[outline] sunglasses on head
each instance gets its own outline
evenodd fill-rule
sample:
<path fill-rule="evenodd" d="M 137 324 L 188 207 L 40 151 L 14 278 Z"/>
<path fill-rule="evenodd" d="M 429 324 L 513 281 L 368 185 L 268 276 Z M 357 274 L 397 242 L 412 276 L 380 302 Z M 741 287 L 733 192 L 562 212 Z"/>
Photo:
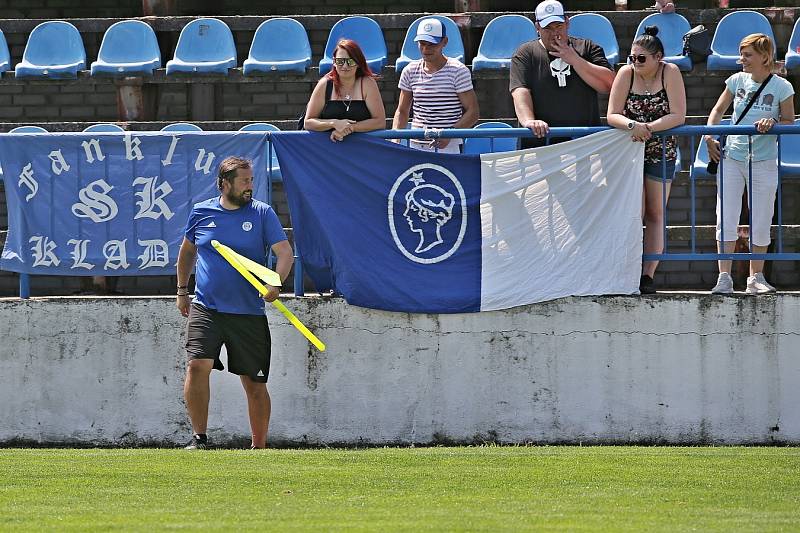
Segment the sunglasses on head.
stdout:
<path fill-rule="evenodd" d="M 633 55 L 633 54 L 628 56 L 629 63 L 633 63 L 637 62 L 641 63 L 645 63 L 649 54 L 643 54 Z"/>
<path fill-rule="evenodd" d="M 334 62 L 336 66 L 342 66 L 347 65 L 351 67 L 355 67 L 357 63 L 355 59 L 351 58 L 336 58 L 335 57 Z"/>

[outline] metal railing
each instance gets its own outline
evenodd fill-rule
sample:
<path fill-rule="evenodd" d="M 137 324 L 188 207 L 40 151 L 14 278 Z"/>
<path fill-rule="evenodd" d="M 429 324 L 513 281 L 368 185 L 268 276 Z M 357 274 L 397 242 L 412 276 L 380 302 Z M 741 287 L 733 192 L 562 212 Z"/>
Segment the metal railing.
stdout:
<path fill-rule="evenodd" d="M 690 195 L 690 253 L 669 253 L 667 231 L 668 226 L 667 203 L 666 195 L 662 195 L 664 218 L 664 251 L 659 254 L 643 254 L 643 260 L 674 261 L 721 260 L 800 260 L 800 252 L 784 252 L 784 231 L 782 201 L 782 187 L 785 172 L 779 162 L 778 169 L 777 202 L 776 251 L 768 253 L 739 252 L 735 253 L 701 252 L 697 251 L 696 196 L 696 181 L 714 179 L 707 177 L 696 177 L 694 172 L 689 173 Z M 490 138 L 490 150 L 494 150 L 493 139 L 533 137 L 532 131 L 525 128 L 482 128 L 478 129 L 430 129 L 380 130 L 367 133 L 368 135 L 389 139 L 419 139 L 432 140 L 440 138 Z M 696 139 L 705 134 L 719 135 L 723 138 L 731 134 L 754 136 L 761 135 L 753 126 L 684 126 L 653 134 L 662 138 L 662 150 L 666 150 L 663 140 L 668 136 L 687 137 L 689 142 L 689 169 L 694 165 L 697 150 Z M 609 129 L 608 127 L 585 127 L 563 128 L 553 127 L 544 139 L 547 145 L 551 138 L 577 138 Z M 800 135 L 800 124 L 774 126 L 766 135 L 778 135 L 778 162 L 782 161 L 783 135 Z M 272 186 L 280 171 L 273 164 L 273 144 L 268 142 L 266 202 L 272 203 Z M 295 240 L 294 293 L 299 296 L 304 295 L 301 253 Z M 20 297 L 28 298 L 30 294 L 30 275 L 20 273 Z M 748 190 L 750 198 L 747 205 L 752 205 L 752 165 L 750 165 Z M 269 138 L 273 135 L 297 135 L 303 132 L 266 132 Z M 666 163 L 662 168 L 662 184 L 666 188 Z M 720 164 L 718 175 L 723 172 L 724 158 Z M 273 259 L 270 254 L 268 266 L 272 266 Z M 800 166 L 800 149 L 796 155 Z M 717 199 L 723 192 L 720 186 Z M 792 176 L 800 177 L 800 171 Z M 752 227 L 752 211 L 749 222 Z"/>

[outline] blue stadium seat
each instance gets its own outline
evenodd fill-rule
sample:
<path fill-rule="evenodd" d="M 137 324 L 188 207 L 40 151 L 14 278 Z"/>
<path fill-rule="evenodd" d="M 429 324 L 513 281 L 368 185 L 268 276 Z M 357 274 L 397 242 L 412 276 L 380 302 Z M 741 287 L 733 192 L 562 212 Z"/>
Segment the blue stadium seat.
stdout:
<path fill-rule="evenodd" d="M 465 59 L 465 54 L 464 47 L 460 32 L 458 27 L 453 20 L 444 16 L 433 15 L 419 17 L 408 28 L 403 44 L 400 57 L 396 61 L 395 67 L 398 75 L 410 62 L 421 58 L 418 45 L 414 40 L 420 21 L 426 18 L 434 18 L 438 19 L 443 23 L 448 41 L 443 51 L 445 56 L 456 59 L 463 63 Z"/>
<path fill-rule="evenodd" d="M 10 69 L 11 64 L 10 61 L 10 55 L 6 39 L 4 33 L 0 29 L 0 73 L 4 72 Z"/>
<path fill-rule="evenodd" d="M 782 135 L 780 138 L 780 154 L 781 158 L 780 165 L 781 170 L 784 176 L 800 177 L 800 135 Z M 795 125 L 800 125 L 800 120 L 795 120 Z"/>
<path fill-rule="evenodd" d="M 493 19 L 488 23 L 483 33 L 477 54 L 474 58 L 472 64 L 473 71 L 488 69 L 510 68 L 510 61 L 515 51 L 521 44 L 538 38 L 538 33 L 533 22 L 528 18 L 521 15 L 510 14 L 500 16 Z"/>
<path fill-rule="evenodd" d="M 591 40 L 603 48 L 606 57 L 609 63 L 613 66 L 619 62 L 619 48 L 617 38 L 611 23 L 607 18 L 601 15 L 593 13 L 583 13 L 569 17 L 569 28 L 568 32 L 570 36 Z"/>
<path fill-rule="evenodd" d="M 64 21 L 47 21 L 36 26 L 31 33 L 23 53 L 22 61 L 15 66 L 15 77 L 76 78 L 78 71 L 84 69 L 86 65 L 86 56 L 80 33 L 72 24 Z"/>
<path fill-rule="evenodd" d="M 714 176 L 708 174 L 706 168 L 709 162 L 708 152 L 706 143 L 701 137 L 698 143 L 695 159 L 691 163 L 690 172 L 692 179 L 714 179 Z M 730 119 L 722 119 L 719 125 L 730 125 Z"/>
<path fill-rule="evenodd" d="M 26 125 L 13 128 L 7 133 L 47 133 L 47 130 L 41 127 L 32 125 Z M 3 175 L 3 171 L 0 166 L 0 182 L 4 181 Z"/>
<path fill-rule="evenodd" d="M 513 151 L 518 149 L 518 139 L 515 137 L 506 137 L 490 138 L 467 138 L 464 142 L 464 154 L 480 154 Z M 498 128 L 510 128 L 513 127 L 503 122 L 487 122 L 475 126 L 474 129 Z"/>
<path fill-rule="evenodd" d="M 260 24 L 254 35 L 248 57 L 243 64 L 243 75 L 249 75 L 260 72 L 285 71 L 293 71 L 302 74 L 311 63 L 311 49 L 306 31 L 302 24 L 291 18 L 280 17 L 267 20 Z"/>
<path fill-rule="evenodd" d="M 237 63 L 237 57 L 232 33 L 226 24 L 220 20 L 213 18 L 201 18 L 192 21 L 183 28 L 180 34 L 173 59 L 167 62 L 166 69 L 167 75 L 178 73 L 213 73 L 227 75 L 229 68 L 235 68 Z"/>
<path fill-rule="evenodd" d="M 773 32 L 767 17 L 755 11 L 741 10 L 727 14 L 721 19 L 716 29 L 711 46 L 712 53 L 707 59 L 707 70 L 741 70 L 741 65 L 736 62 L 740 59 L 739 51 L 739 44 L 743 37 L 753 33 L 763 33 L 767 35 L 775 42 Z"/>
<path fill-rule="evenodd" d="M 163 127 L 160 131 L 173 132 L 185 132 L 204 131 L 199 126 L 190 123 L 178 122 Z"/>
<path fill-rule="evenodd" d="M 319 72 L 320 76 L 329 72 L 333 64 L 333 53 L 337 42 L 343 38 L 351 39 L 357 42 L 362 50 L 370 68 L 374 73 L 379 73 L 386 64 L 388 53 L 382 30 L 376 21 L 370 18 L 362 16 L 353 16 L 339 20 L 330 31 L 326 45 L 323 57 L 319 64 Z"/>
<path fill-rule="evenodd" d="M 91 64 L 91 75 L 105 74 L 114 75 L 153 75 L 153 70 L 161 67 L 161 54 L 155 33 L 149 25 L 139 20 L 125 20 L 116 23 L 109 27 L 103 37 L 97 60 Z"/>
<path fill-rule="evenodd" d="M 251 123 L 242 127 L 239 131 L 280 131 L 280 128 L 270 123 Z M 274 148 L 272 148 L 271 167 L 272 172 L 270 173 L 274 181 L 282 181 L 282 176 L 280 170 L 280 166 Z"/>
<path fill-rule="evenodd" d="M 790 38 L 787 52 L 785 60 L 785 65 L 786 69 L 792 69 L 800 67 L 800 17 L 795 24 Z"/>
<path fill-rule="evenodd" d="M 94 124 L 87 127 L 82 131 L 86 132 L 109 133 L 124 132 L 124 129 L 118 125 L 111 123 L 97 123 L 99 124 Z"/>
<path fill-rule="evenodd" d="M 665 48 L 665 54 L 664 61 L 675 64 L 683 71 L 690 71 L 693 66 L 691 59 L 687 56 L 683 55 L 683 36 L 692 28 L 686 18 L 676 13 L 665 14 L 655 13 L 644 18 L 640 23 L 635 33 L 634 40 L 644 33 L 645 28 L 649 26 L 656 26 L 659 30 L 658 36 Z"/>
<path fill-rule="evenodd" d="M 20 126 L 16 127 L 9 131 L 9 133 L 49 133 L 46 129 L 39 126 L 31 125 Z"/>
<path fill-rule="evenodd" d="M 280 131 L 280 128 L 272 124 L 268 123 L 252 123 L 241 127 L 239 131 Z"/>

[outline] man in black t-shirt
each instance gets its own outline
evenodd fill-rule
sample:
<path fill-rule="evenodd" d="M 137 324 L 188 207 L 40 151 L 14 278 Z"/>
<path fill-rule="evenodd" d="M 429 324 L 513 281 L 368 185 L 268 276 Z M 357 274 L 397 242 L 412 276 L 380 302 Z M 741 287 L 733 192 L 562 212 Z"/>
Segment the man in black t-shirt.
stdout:
<path fill-rule="evenodd" d="M 520 126 L 530 128 L 537 138 L 522 138 L 522 148 L 542 146 L 550 126 L 569 127 L 600 125 L 598 93 L 609 93 L 614 77 L 614 72 L 601 47 L 591 41 L 568 36 L 569 22 L 561 3 L 556 0 L 545 0 L 536 7 L 536 28 L 541 38 L 523 44 L 516 51 L 511 62 L 509 87 Z M 559 142 L 568 139 L 554 137 L 551 142 Z"/>

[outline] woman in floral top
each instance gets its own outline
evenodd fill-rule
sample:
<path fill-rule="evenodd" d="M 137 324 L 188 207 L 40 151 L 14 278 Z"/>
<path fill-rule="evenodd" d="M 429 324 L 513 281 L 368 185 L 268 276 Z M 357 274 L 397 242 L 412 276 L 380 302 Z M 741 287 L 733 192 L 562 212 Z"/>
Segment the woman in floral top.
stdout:
<path fill-rule="evenodd" d="M 685 121 L 686 101 L 683 79 L 677 66 L 662 61 L 664 54 L 663 44 L 657 36 L 658 27 L 650 26 L 645 29 L 645 33 L 633 42 L 628 64 L 620 69 L 613 83 L 610 95 L 607 119 L 609 125 L 630 132 L 633 142 L 645 142 L 645 154 L 643 196 L 643 217 L 645 226 L 643 248 L 645 254 L 658 254 L 664 251 L 664 209 L 675 170 L 677 151 L 675 137 L 652 136 L 654 132 L 666 130 L 682 125 Z M 658 261 L 643 262 L 640 290 L 642 294 L 655 293 L 653 278 Z"/>

